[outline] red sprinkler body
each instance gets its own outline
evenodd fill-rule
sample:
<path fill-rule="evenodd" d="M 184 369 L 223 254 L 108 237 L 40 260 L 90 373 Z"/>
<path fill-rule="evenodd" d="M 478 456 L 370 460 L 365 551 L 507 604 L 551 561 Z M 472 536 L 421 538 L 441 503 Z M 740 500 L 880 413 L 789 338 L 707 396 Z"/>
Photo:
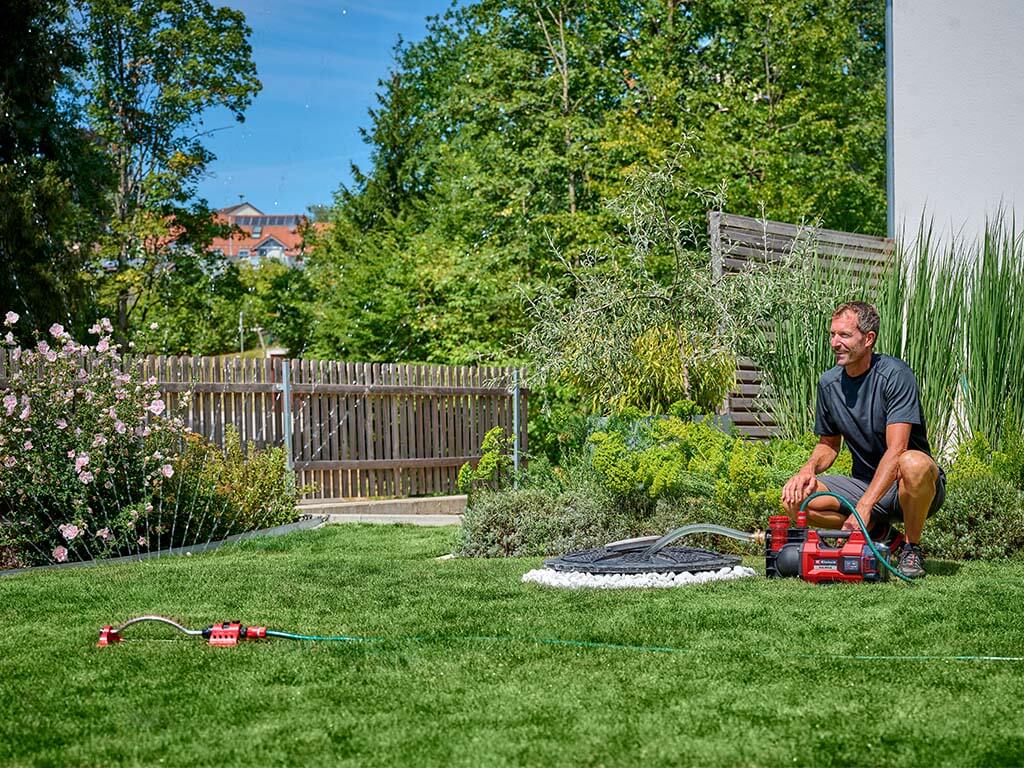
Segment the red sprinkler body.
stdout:
<path fill-rule="evenodd" d="M 214 625 L 203 631 L 203 636 L 207 637 L 209 646 L 226 647 L 237 646 L 240 640 L 249 639 L 261 639 L 266 638 L 266 627 L 254 626 L 246 627 L 237 622 L 225 622 L 219 625 Z"/>
<path fill-rule="evenodd" d="M 851 582 L 874 582 L 888 580 L 888 571 L 881 564 L 861 531 L 832 531 L 807 528 L 806 512 L 802 510 L 798 513 L 795 527 L 786 515 L 772 516 L 769 520 L 769 529 L 765 537 L 766 575 L 770 578 L 797 577 L 812 583 Z M 876 542 L 875 547 L 883 557 L 888 557 L 889 547 Z"/>

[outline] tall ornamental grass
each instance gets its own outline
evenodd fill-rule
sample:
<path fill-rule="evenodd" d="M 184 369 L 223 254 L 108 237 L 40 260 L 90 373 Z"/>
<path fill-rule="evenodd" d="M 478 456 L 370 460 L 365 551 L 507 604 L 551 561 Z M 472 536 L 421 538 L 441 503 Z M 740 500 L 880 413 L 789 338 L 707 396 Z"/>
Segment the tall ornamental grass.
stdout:
<path fill-rule="evenodd" d="M 963 362 L 961 383 L 963 404 L 961 426 L 963 432 L 985 437 L 995 450 L 1005 450 L 1024 427 L 1024 241 L 1013 220 L 1001 214 L 987 224 L 984 238 L 974 254 L 967 289 L 968 304 L 960 353 Z"/>

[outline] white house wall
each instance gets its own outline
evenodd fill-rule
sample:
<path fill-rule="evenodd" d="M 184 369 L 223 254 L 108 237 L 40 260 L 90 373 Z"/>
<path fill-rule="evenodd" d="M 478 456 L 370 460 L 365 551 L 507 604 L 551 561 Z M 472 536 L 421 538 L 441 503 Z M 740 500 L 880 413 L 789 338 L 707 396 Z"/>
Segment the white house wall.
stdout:
<path fill-rule="evenodd" d="M 937 230 L 945 234 L 961 231 L 966 235 L 982 231 L 986 215 L 991 215 L 1001 204 L 1024 222 L 1024 64 L 1024 0 L 892 0 L 892 85 L 893 219 L 897 235 L 903 226 L 913 232 L 923 212 L 932 217 Z"/>

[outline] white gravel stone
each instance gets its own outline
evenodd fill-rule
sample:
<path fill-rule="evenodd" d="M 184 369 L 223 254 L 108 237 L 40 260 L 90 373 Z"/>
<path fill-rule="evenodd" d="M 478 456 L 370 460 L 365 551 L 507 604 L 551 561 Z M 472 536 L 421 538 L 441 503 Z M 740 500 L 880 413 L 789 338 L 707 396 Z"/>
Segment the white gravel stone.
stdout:
<path fill-rule="evenodd" d="M 565 572 L 548 569 L 533 569 L 522 576 L 522 581 L 535 583 L 546 586 L 573 589 L 667 588 L 749 577 L 756 575 L 754 569 L 742 566 L 723 567 L 719 570 L 694 573 L 685 572 L 676 574 L 668 573 L 628 574 L 590 574 L 579 572 Z"/>

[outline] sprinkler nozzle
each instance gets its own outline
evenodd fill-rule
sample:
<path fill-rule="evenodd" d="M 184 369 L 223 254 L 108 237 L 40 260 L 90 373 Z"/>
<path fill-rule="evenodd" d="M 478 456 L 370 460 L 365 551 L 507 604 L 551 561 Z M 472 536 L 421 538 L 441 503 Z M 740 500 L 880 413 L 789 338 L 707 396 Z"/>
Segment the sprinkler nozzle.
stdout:
<path fill-rule="evenodd" d="M 104 647 L 112 644 L 121 642 L 122 638 L 118 632 L 111 625 L 107 625 L 100 630 L 99 639 L 97 643 L 97 647 Z"/>

